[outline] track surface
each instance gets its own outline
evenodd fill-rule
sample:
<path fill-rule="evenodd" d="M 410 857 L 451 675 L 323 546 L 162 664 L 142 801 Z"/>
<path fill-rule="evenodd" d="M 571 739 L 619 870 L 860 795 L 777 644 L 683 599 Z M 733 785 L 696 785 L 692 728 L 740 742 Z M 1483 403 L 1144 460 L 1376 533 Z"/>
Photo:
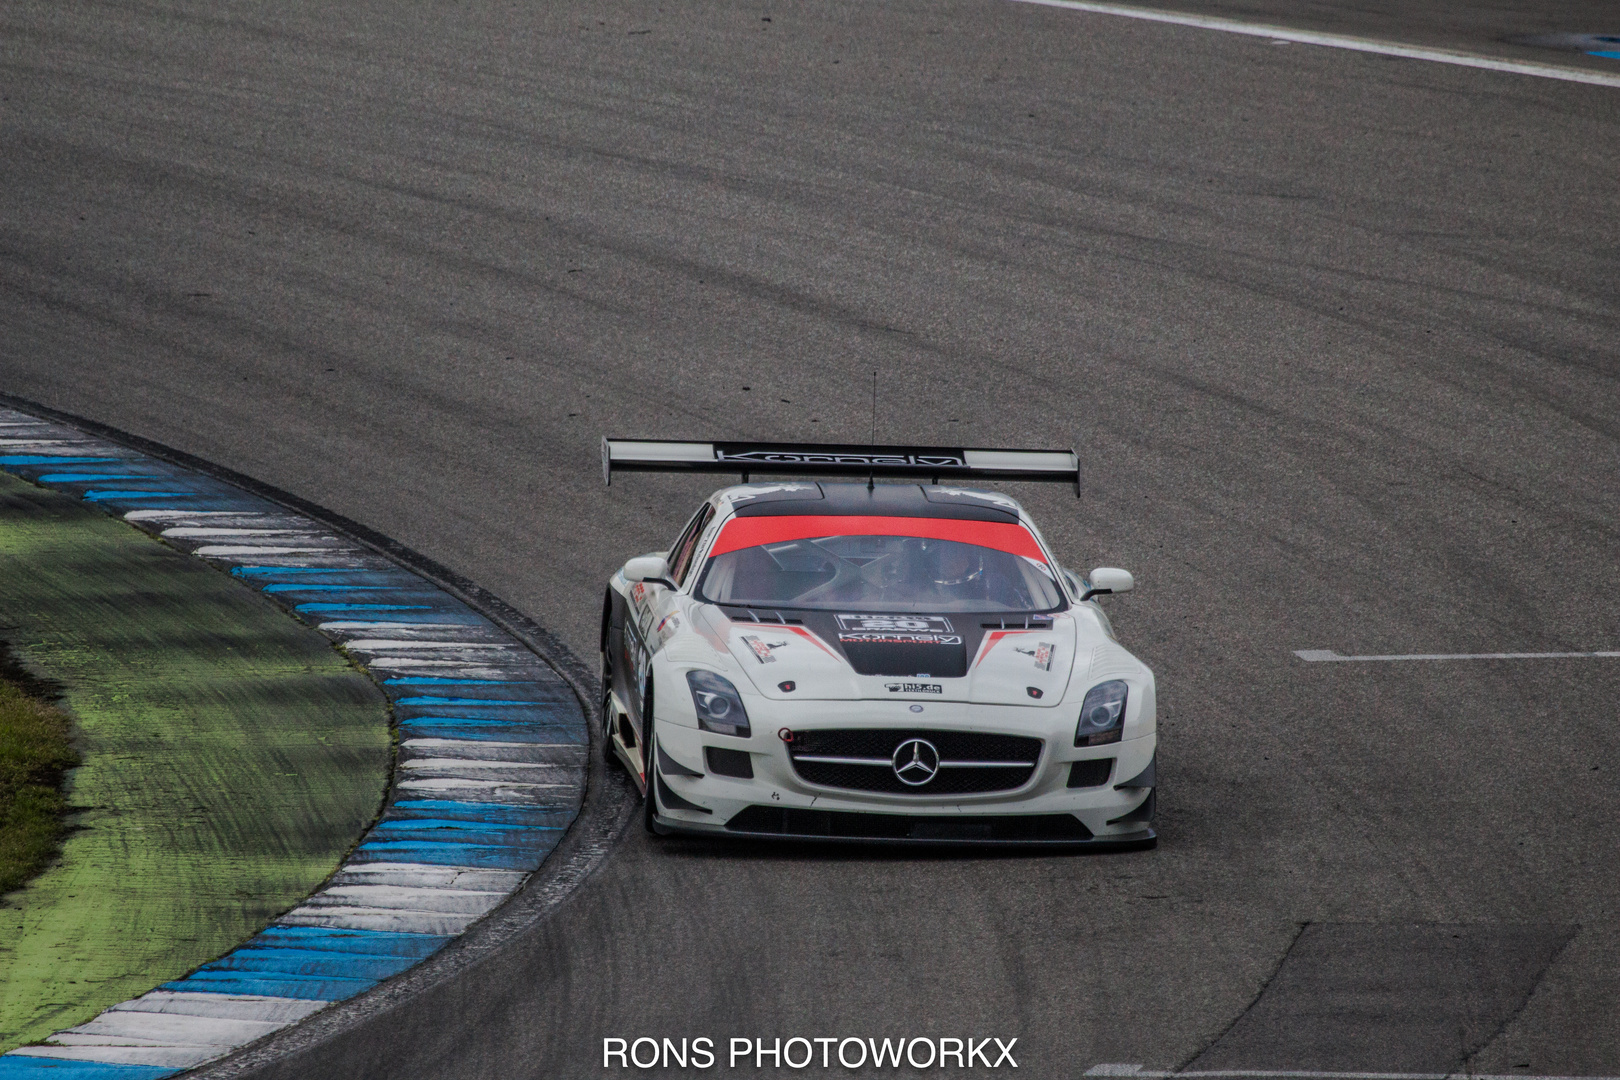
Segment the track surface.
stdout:
<path fill-rule="evenodd" d="M 1009 4 L 458 3 L 154 3 L 18 0 L 0 14 L 0 389 L 135 431 L 316 500 L 436 558 L 535 615 L 591 662 L 602 579 L 627 555 L 665 546 L 706 485 L 637 476 L 600 490 L 598 436 L 862 438 L 871 370 L 880 369 L 879 438 L 1014 445 L 1074 442 L 1088 464 L 1088 497 L 1019 490 L 1073 566 L 1126 565 L 1143 586 L 1109 604 L 1119 630 L 1160 675 L 1164 842 L 1157 852 L 1095 858 L 929 857 L 651 842 L 636 831 L 556 916 L 480 966 L 264 1076 L 594 1076 L 603 1036 L 1017 1035 L 1024 1069 L 1058 1077 L 1103 1060 L 1173 1065 L 1620 1073 L 1620 792 L 1620 663 L 1610 660 L 1304 665 L 1295 648 L 1362 654 L 1592 650 L 1620 645 L 1616 611 L 1620 92 Z M 1493 42 L 1546 30 L 1616 32 L 1609 4 L 1211 5 L 1204 9 L 1557 61 Z"/>

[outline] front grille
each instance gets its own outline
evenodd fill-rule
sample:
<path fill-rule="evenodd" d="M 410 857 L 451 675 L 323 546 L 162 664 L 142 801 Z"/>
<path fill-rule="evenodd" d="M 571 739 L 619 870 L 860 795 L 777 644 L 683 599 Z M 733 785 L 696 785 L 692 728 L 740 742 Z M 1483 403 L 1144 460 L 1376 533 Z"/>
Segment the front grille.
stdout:
<path fill-rule="evenodd" d="M 733 832 L 811 838 L 886 840 L 942 843 L 947 842 L 1074 843 L 1092 840 L 1093 834 L 1077 818 L 1067 814 L 988 816 L 933 816 L 834 811 L 754 805 L 746 808 L 726 822 L 726 829 Z"/>
<path fill-rule="evenodd" d="M 1030 781 L 1040 757 L 1042 741 L 1034 737 L 929 729 L 819 729 L 797 732 L 788 748 L 796 774 L 805 782 L 821 786 L 878 793 L 929 796 L 976 794 L 1017 789 Z M 897 747 L 910 739 L 924 739 L 939 752 L 940 766 L 933 778 L 918 786 L 903 783 L 891 765 Z M 811 760 L 817 758 L 846 759 L 837 761 Z"/>

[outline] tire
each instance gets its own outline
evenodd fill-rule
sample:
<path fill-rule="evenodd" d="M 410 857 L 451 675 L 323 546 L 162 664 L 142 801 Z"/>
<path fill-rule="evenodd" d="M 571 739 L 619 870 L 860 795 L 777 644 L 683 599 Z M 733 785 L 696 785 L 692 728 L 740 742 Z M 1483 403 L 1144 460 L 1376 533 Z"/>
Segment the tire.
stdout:
<path fill-rule="evenodd" d="M 603 738 L 602 755 L 605 762 L 610 765 L 618 763 L 618 757 L 613 748 L 614 728 L 616 718 L 612 705 L 612 686 L 613 674 L 610 660 L 604 654 L 602 668 L 602 692 L 600 705 L 601 709 Z"/>

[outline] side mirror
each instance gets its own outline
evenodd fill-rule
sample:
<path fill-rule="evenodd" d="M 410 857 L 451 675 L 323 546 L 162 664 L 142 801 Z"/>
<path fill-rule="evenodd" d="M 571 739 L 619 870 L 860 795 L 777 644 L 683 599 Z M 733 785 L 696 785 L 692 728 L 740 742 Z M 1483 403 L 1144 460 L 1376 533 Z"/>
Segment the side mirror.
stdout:
<path fill-rule="evenodd" d="M 629 582 L 647 582 L 663 585 L 674 590 L 676 586 L 668 578 L 669 569 L 665 558 L 657 555 L 648 555 L 631 559 L 623 566 L 623 574 Z"/>
<path fill-rule="evenodd" d="M 1096 567 L 1089 573 L 1089 587 L 1082 597 L 1082 601 L 1091 599 L 1095 595 L 1126 592 L 1134 589 L 1134 578 L 1131 573 L 1123 569 L 1107 567 Z"/>

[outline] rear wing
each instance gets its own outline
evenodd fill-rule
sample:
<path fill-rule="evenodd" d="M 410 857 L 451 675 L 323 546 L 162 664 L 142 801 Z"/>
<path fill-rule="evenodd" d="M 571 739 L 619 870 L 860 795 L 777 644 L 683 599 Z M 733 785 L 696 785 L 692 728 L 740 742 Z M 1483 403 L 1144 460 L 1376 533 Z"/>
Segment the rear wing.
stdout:
<path fill-rule="evenodd" d="M 610 485 L 614 471 L 653 471 L 737 473 L 746 484 L 753 473 L 802 476 L 898 477 L 937 484 L 942 480 L 999 480 L 1070 482 L 1080 495 L 1079 459 L 1073 450 L 1025 450 L 798 443 L 686 442 L 603 438 L 602 446 L 603 480 Z"/>

